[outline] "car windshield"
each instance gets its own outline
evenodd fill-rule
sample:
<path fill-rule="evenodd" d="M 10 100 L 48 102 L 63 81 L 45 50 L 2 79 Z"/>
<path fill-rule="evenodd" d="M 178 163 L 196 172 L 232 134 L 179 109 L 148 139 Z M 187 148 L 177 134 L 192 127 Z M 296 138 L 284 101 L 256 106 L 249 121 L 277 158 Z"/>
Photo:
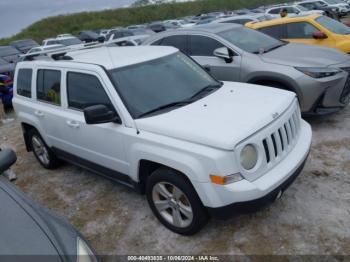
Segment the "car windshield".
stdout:
<path fill-rule="evenodd" d="M 69 38 L 67 39 L 61 39 L 58 41 L 59 43 L 64 45 L 67 46 L 82 44 L 82 41 L 77 38 Z"/>
<path fill-rule="evenodd" d="M 219 35 L 236 46 L 243 50 L 251 53 L 255 53 L 266 52 L 284 45 L 283 42 L 271 37 L 267 35 L 254 30 L 243 27 L 238 27 L 233 29 L 221 32 Z"/>
<path fill-rule="evenodd" d="M 5 57 L 7 56 L 19 54 L 19 51 L 16 49 L 12 47 L 8 47 L 10 46 L 6 47 L 0 47 L 0 55 L 1 57 Z"/>
<path fill-rule="evenodd" d="M 350 34 L 350 28 L 347 26 L 335 20 L 328 17 L 323 16 L 319 16 L 321 17 L 316 18 L 316 22 L 317 22 L 326 28 L 334 33 L 344 35 Z"/>
<path fill-rule="evenodd" d="M 308 9 L 303 6 L 299 5 L 296 5 L 297 8 L 302 11 L 308 11 Z"/>
<path fill-rule="evenodd" d="M 30 46 L 36 46 L 38 45 L 35 41 L 31 40 L 22 40 L 24 41 L 19 41 L 14 43 L 14 45 L 18 47 L 19 48 Z"/>
<path fill-rule="evenodd" d="M 214 79 L 203 69 L 182 53 L 178 52 L 177 53 L 150 61 L 122 68 L 115 69 L 110 71 L 112 80 L 130 113 L 135 118 L 139 118 L 151 112 L 168 105 L 188 102 L 197 94 L 206 88 L 221 86 L 219 82 Z"/>
<path fill-rule="evenodd" d="M 329 4 L 338 4 L 339 2 L 335 0 L 323 0 Z"/>

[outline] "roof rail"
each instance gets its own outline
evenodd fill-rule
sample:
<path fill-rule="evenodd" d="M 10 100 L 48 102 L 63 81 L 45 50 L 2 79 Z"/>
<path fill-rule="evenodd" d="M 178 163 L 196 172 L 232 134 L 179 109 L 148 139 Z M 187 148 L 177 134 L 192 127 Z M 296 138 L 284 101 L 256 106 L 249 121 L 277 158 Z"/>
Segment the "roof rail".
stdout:
<path fill-rule="evenodd" d="M 46 56 L 50 57 L 54 60 L 71 60 L 65 55 L 69 52 L 77 51 L 81 50 L 94 48 L 104 46 L 104 44 L 98 43 L 94 43 L 90 44 L 85 44 L 84 46 L 74 47 L 59 47 L 56 49 L 45 50 L 22 55 L 20 56 L 23 60 L 24 61 L 30 61 L 34 60 L 35 57 Z"/>

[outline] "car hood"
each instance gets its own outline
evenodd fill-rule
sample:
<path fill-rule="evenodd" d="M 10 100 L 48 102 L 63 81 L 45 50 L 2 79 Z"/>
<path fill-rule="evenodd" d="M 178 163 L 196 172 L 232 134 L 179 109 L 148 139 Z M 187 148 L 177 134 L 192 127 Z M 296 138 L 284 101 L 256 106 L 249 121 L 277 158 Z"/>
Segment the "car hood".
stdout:
<path fill-rule="evenodd" d="M 273 121 L 273 115 L 277 113 L 282 114 L 291 104 L 295 97 L 294 93 L 273 88 L 241 83 L 225 82 L 223 87 L 211 94 L 189 105 L 165 113 L 150 117 L 135 120 L 137 128 L 141 131 L 145 131 L 154 133 L 199 144 L 227 150 L 233 150 L 238 143 Z"/>
<path fill-rule="evenodd" d="M 78 233 L 63 219 L 54 214 L 50 211 L 35 203 L 8 182 L 4 177 L 0 177 L 0 199 L 1 203 L 0 208 L 0 225 L 0 255 L 49 255 L 52 261 L 61 261 L 60 256 L 67 255 L 67 261 L 76 261 L 77 239 Z"/>
<path fill-rule="evenodd" d="M 344 63 L 350 60 L 349 55 L 334 49 L 313 45 L 300 44 L 294 43 L 290 43 L 267 53 L 260 55 L 261 58 L 264 62 L 269 63 L 298 67 L 327 67 L 333 65 Z"/>

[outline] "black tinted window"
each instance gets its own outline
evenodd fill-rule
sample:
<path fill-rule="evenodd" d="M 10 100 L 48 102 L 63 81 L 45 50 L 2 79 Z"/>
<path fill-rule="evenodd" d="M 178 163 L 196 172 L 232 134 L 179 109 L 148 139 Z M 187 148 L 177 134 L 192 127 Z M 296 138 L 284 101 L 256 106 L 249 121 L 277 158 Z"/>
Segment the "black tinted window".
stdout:
<path fill-rule="evenodd" d="M 186 47 L 187 43 L 186 42 L 187 36 L 176 35 L 174 36 L 170 36 L 163 39 L 161 43 L 162 46 L 172 46 L 179 49 L 181 51 L 185 53 L 187 52 L 187 48 Z"/>
<path fill-rule="evenodd" d="M 60 93 L 61 77 L 61 72 L 56 70 L 38 70 L 37 75 L 37 99 L 49 102 L 58 105 L 62 104 L 61 103 Z"/>
<path fill-rule="evenodd" d="M 270 14 L 279 14 L 280 12 L 280 8 L 275 8 L 277 9 L 273 9 L 268 12 Z"/>
<path fill-rule="evenodd" d="M 262 32 L 268 35 L 277 39 L 281 39 L 285 38 L 286 25 L 278 25 L 276 26 L 271 26 L 264 28 L 258 29 Z"/>
<path fill-rule="evenodd" d="M 217 41 L 211 38 L 203 36 L 191 36 L 190 39 L 190 55 L 195 56 L 214 56 L 214 50 L 218 49 L 219 48 L 224 47 L 224 45 Z"/>
<path fill-rule="evenodd" d="M 313 34 L 319 30 L 312 25 L 308 23 L 304 22 L 300 22 L 298 23 L 293 23 L 287 24 L 287 38 L 298 38 L 302 39 L 307 38 L 313 38 Z"/>
<path fill-rule="evenodd" d="M 23 96 L 27 97 L 31 97 L 31 93 L 32 77 L 32 70 L 30 69 L 20 69 L 18 70 L 17 83 L 17 94 Z"/>
<path fill-rule="evenodd" d="M 244 25 L 247 23 L 253 21 L 250 19 L 238 19 L 236 20 L 232 20 L 228 22 L 233 23 Z"/>
<path fill-rule="evenodd" d="M 94 105 L 101 104 L 105 105 L 111 109 L 114 109 L 103 87 L 100 82 L 95 76 L 81 73 L 69 72 L 67 75 L 67 85 L 68 105 L 69 107 L 83 110 L 85 108 Z"/>

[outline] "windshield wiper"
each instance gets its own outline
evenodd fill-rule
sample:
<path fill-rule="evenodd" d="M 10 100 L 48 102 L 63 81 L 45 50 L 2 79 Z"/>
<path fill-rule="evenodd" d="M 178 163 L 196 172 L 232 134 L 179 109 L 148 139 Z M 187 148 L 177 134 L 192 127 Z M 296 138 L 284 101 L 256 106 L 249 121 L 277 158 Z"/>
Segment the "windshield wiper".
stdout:
<path fill-rule="evenodd" d="M 265 50 L 260 51 L 256 51 L 252 53 L 254 54 L 260 54 L 267 53 L 280 47 L 286 45 L 286 43 L 282 43 L 282 44 L 274 46 Z"/>
<path fill-rule="evenodd" d="M 150 115 L 163 110 L 172 108 L 184 106 L 192 103 L 196 101 L 199 96 L 204 94 L 205 93 L 210 92 L 217 89 L 222 87 L 223 85 L 223 83 L 221 82 L 216 83 L 218 84 L 211 84 L 203 88 L 196 93 L 188 99 L 187 99 L 180 101 L 174 102 L 160 106 L 147 112 L 141 114 L 137 117 L 139 118 L 146 117 L 144 116 Z"/>
<path fill-rule="evenodd" d="M 150 115 L 159 111 L 161 111 L 166 109 L 170 109 L 170 108 L 183 106 L 189 104 L 193 102 L 192 100 L 184 100 L 182 101 L 174 102 L 164 105 L 158 107 L 147 112 L 143 113 L 138 116 L 138 118 L 141 118 L 145 116 Z"/>
<path fill-rule="evenodd" d="M 190 100 L 195 101 L 196 98 L 202 98 L 202 96 L 200 95 L 202 95 L 209 92 L 213 91 L 222 87 L 223 85 L 223 83 L 221 82 L 219 82 L 215 84 L 211 84 L 206 86 L 200 90 L 192 96 L 191 95 Z"/>

